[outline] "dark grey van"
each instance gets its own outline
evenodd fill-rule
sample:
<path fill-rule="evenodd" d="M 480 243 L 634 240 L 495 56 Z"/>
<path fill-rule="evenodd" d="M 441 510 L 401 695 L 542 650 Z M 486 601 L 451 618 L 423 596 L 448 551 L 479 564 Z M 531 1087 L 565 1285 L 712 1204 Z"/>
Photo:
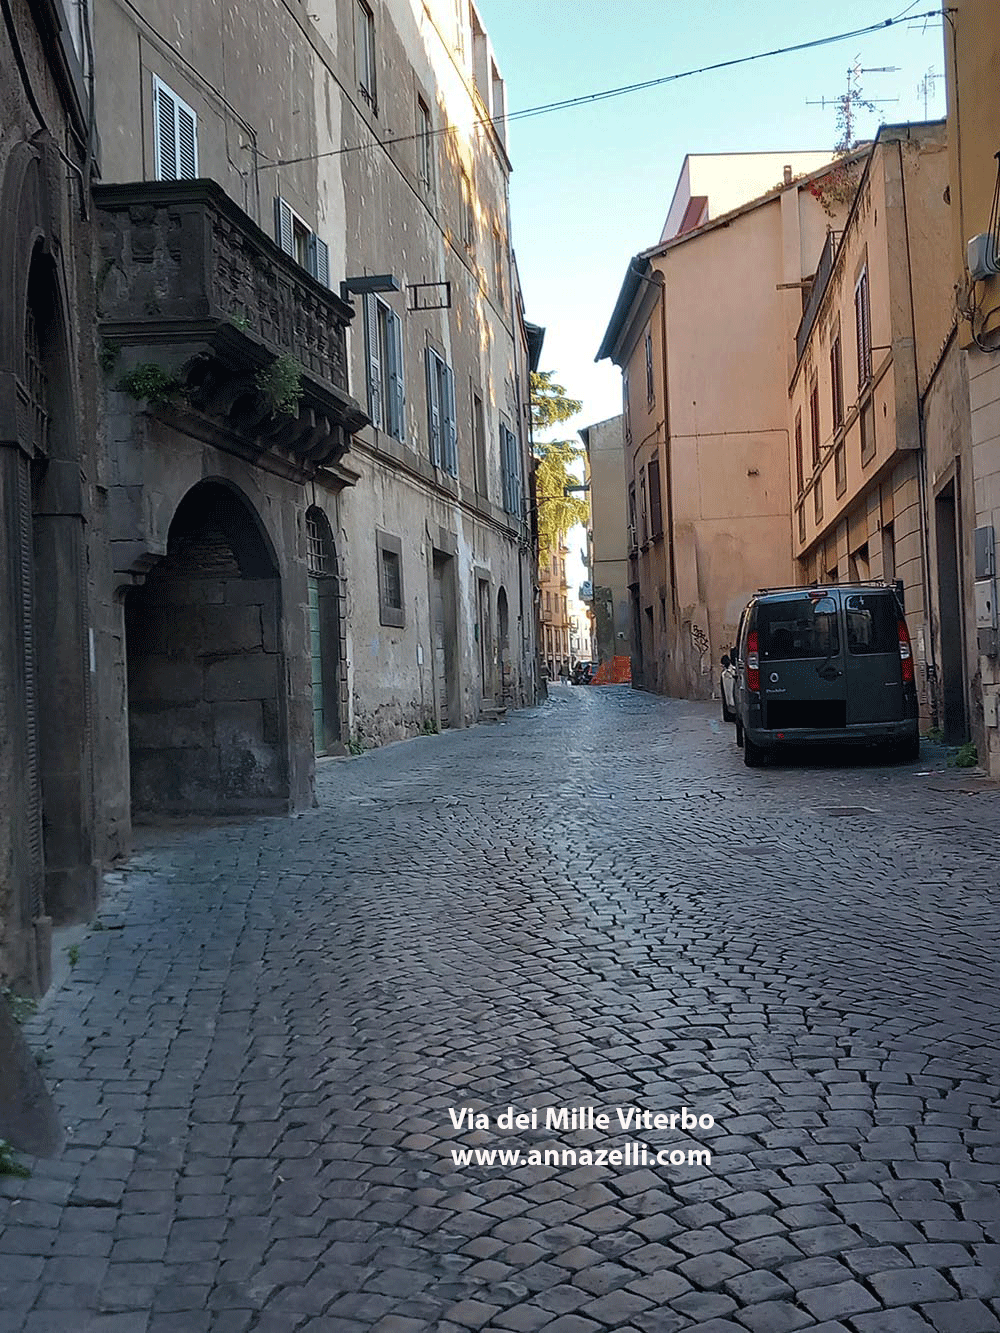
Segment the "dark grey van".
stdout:
<path fill-rule="evenodd" d="M 918 712 L 912 651 L 905 619 L 894 589 L 884 583 L 818 586 L 781 590 L 762 590 L 751 599 L 741 617 L 736 648 L 736 732 L 747 766 L 756 767 L 781 746 L 861 744 L 889 746 L 901 759 L 915 760 L 919 753 Z"/>

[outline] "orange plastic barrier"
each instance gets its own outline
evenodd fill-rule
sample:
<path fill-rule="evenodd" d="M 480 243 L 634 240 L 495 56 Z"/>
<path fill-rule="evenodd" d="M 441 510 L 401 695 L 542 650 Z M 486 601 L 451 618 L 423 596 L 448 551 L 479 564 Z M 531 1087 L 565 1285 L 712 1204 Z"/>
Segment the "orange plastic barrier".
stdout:
<path fill-rule="evenodd" d="M 591 683 L 593 685 L 608 685 L 631 684 L 631 656 L 616 656 L 609 662 L 601 662 L 597 671 Z"/>

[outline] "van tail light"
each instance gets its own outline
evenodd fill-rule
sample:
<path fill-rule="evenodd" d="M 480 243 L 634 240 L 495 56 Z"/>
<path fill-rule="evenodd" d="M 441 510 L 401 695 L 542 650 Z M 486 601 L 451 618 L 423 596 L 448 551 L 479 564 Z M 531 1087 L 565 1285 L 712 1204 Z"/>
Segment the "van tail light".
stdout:
<path fill-rule="evenodd" d="M 759 638 L 756 630 L 751 630 L 748 635 L 747 646 L 747 687 L 751 692 L 760 692 L 759 647 Z"/>
<path fill-rule="evenodd" d="M 904 684 L 912 684 L 914 680 L 914 667 L 910 639 L 905 622 L 901 618 L 898 622 L 898 635 L 902 680 Z"/>

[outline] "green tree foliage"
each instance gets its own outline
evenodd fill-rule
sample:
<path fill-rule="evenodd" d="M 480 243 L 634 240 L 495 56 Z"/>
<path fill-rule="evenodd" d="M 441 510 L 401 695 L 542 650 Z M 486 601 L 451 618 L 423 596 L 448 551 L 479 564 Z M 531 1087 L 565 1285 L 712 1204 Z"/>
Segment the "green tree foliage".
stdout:
<path fill-rule="evenodd" d="M 535 438 L 534 451 L 536 461 L 536 496 L 538 511 L 539 554 L 542 561 L 546 561 L 574 525 L 588 522 L 589 506 L 578 495 L 566 494 L 566 487 L 579 483 L 571 467 L 584 457 L 583 450 L 571 441 L 540 441 Z M 563 386 L 553 381 L 553 371 L 531 373 L 531 413 L 533 433 L 544 432 L 576 415 L 581 410 L 582 403 L 568 396 Z"/>
<path fill-rule="evenodd" d="M 563 386 L 552 381 L 553 371 L 531 372 L 531 416 L 533 432 L 537 434 L 545 431 L 575 416 L 583 408 L 580 401 L 569 398 Z"/>

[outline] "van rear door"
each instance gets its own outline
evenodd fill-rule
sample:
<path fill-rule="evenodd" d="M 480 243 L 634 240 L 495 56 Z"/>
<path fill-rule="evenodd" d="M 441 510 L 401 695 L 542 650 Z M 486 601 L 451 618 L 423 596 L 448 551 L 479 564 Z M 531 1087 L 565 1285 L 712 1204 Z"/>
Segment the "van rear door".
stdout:
<path fill-rule="evenodd" d="M 805 591 L 763 600 L 757 606 L 757 618 L 764 728 L 769 730 L 820 729 L 842 729 L 846 723 L 846 684 L 838 599 L 824 590 Z"/>
<path fill-rule="evenodd" d="M 888 590 L 844 594 L 844 612 L 846 647 L 847 693 L 847 725 L 899 721 L 906 717 L 901 667 L 898 624 L 901 618 L 895 595 Z"/>

